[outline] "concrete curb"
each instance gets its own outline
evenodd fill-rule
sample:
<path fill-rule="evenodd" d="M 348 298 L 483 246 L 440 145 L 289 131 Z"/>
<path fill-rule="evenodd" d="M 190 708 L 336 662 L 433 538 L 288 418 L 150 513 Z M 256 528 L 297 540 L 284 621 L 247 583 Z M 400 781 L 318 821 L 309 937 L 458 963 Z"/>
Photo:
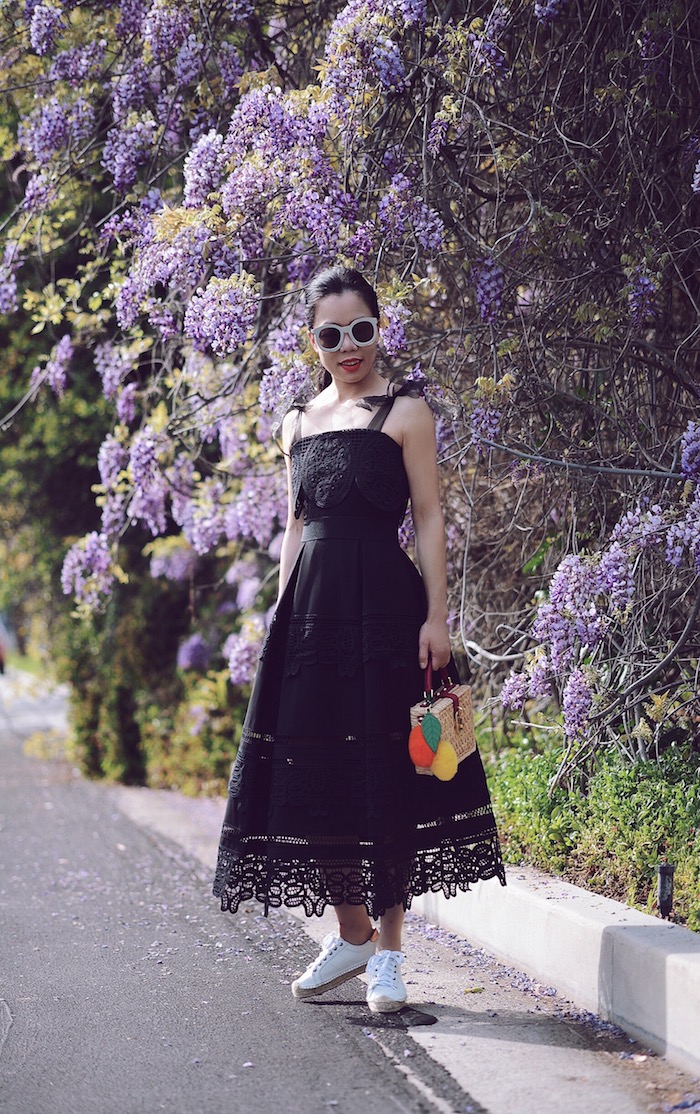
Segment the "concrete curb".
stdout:
<path fill-rule="evenodd" d="M 620 1026 L 629 1034 L 676 1065 L 696 1075 L 700 1073 L 700 935 L 526 868 L 511 868 L 506 889 L 493 882 L 479 883 L 470 891 L 447 900 L 440 894 L 427 894 L 414 902 L 415 911 L 441 927 L 460 934 L 500 959 L 517 966 L 536 979 L 552 985 L 576 1005 Z"/>

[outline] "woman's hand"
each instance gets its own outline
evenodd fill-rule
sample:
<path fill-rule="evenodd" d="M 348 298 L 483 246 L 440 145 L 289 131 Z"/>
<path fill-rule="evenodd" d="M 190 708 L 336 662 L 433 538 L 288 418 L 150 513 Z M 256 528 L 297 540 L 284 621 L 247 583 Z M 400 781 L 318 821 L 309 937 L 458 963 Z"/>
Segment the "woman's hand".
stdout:
<path fill-rule="evenodd" d="M 451 655 L 450 641 L 446 622 L 428 618 L 421 628 L 419 635 L 419 651 L 418 655 L 420 668 L 425 670 L 430 662 L 433 669 L 438 670 L 447 666 Z"/>

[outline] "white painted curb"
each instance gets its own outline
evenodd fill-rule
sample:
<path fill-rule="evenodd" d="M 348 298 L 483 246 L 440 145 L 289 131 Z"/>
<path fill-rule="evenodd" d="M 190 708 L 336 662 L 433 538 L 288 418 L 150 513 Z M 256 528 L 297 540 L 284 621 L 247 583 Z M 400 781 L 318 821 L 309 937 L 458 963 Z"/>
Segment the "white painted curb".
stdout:
<path fill-rule="evenodd" d="M 552 987 L 579 1006 L 621 1026 L 625 1031 L 685 1070 L 700 1075 L 700 935 L 524 867 L 507 870 L 508 885 L 504 888 L 495 881 L 475 885 L 471 891 L 446 900 L 441 894 L 429 894 L 415 900 L 412 908 L 437 925 L 466 937 L 469 941 Z"/>

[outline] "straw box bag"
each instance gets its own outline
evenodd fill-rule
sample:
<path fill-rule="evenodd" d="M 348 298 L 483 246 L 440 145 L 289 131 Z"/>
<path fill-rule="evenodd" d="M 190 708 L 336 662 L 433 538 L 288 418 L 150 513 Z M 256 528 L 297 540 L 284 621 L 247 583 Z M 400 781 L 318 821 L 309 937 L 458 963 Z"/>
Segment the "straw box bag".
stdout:
<path fill-rule="evenodd" d="M 425 675 L 425 687 L 423 699 L 410 708 L 411 733 L 409 737 L 409 752 L 419 774 L 436 776 L 442 780 L 450 780 L 456 772 L 458 764 L 476 750 L 472 696 L 470 686 L 452 683 L 445 671 L 441 671 L 438 689 L 433 688 L 432 670 L 429 665 Z"/>

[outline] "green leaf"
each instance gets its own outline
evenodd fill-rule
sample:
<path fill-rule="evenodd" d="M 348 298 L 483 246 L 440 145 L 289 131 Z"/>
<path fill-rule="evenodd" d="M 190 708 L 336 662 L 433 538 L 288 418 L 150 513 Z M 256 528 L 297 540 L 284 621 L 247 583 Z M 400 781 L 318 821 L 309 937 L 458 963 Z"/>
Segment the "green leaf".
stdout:
<path fill-rule="evenodd" d="M 424 717 L 421 724 L 422 733 L 430 749 L 435 753 L 437 750 L 441 735 L 441 728 L 440 723 L 436 716 L 429 712 Z"/>

